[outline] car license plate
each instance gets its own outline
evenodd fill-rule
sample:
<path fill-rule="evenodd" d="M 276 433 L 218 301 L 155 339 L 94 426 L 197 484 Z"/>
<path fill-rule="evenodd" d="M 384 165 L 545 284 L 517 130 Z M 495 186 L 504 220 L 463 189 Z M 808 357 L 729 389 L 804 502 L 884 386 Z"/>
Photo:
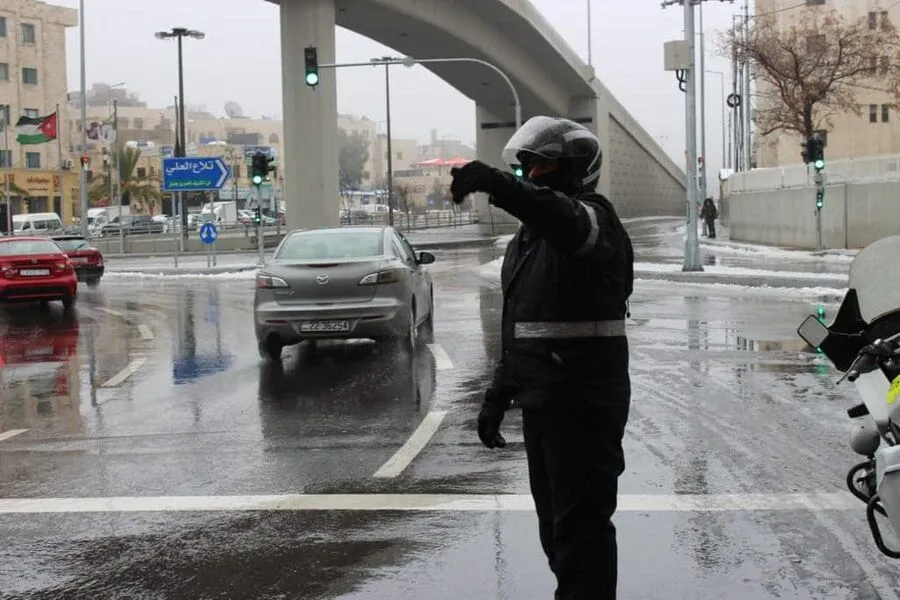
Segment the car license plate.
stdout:
<path fill-rule="evenodd" d="M 350 329 L 350 323 L 346 320 L 321 320 L 319 321 L 304 321 L 299 324 L 299 330 L 302 332 L 319 333 L 342 332 L 348 332 Z"/>
<path fill-rule="evenodd" d="M 70 258 L 71 262 L 76 263 L 83 264 L 88 262 L 90 260 L 86 257 L 72 257 L 74 258 Z"/>
<path fill-rule="evenodd" d="M 22 269 L 19 273 L 23 276 L 49 276 L 49 269 Z"/>

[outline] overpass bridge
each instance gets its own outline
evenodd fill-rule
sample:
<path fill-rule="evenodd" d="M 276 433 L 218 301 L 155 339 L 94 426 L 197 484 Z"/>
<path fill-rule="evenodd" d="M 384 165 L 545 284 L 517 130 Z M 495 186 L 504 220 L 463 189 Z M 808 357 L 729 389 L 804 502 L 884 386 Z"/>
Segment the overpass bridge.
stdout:
<path fill-rule="evenodd" d="M 538 114 L 565 116 L 588 126 L 600 137 L 605 155 L 598 191 L 610 198 L 622 216 L 683 215 L 685 196 L 684 173 L 616 99 L 528 0 L 267 0 L 280 5 L 285 158 L 292 166 L 283 173 L 289 227 L 337 225 L 338 212 L 330 199 L 338 197 L 336 78 L 330 69 L 321 70 L 319 86 L 311 88 L 304 83 L 303 53 L 305 46 L 317 46 L 320 64 L 335 63 L 335 26 L 344 27 L 416 59 L 458 57 L 473 58 L 491 62 L 508 75 L 519 92 L 523 121 Z M 475 102 L 477 119 L 477 153 L 479 160 L 504 168 L 500 154 L 515 127 L 513 100 L 507 84 L 492 69 L 472 63 L 428 63 L 423 65 Z M 491 212 L 500 230 L 514 227 L 516 219 L 496 207 Z M 488 214 L 487 199 L 480 194 L 475 203 L 483 216 Z"/>

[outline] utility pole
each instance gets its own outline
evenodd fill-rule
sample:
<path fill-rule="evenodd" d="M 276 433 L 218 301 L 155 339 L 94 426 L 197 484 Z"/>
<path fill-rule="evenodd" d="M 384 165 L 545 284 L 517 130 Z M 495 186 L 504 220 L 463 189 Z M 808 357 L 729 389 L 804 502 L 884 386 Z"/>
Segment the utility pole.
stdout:
<path fill-rule="evenodd" d="M 746 51 L 743 58 L 744 66 L 744 91 L 742 97 L 742 104 L 744 107 L 744 151 L 747 171 L 751 170 L 751 162 L 752 158 L 751 149 L 751 95 L 750 64 Z M 744 0 L 744 26 L 743 28 L 745 45 L 749 44 L 750 31 L 749 24 L 749 0 Z"/>

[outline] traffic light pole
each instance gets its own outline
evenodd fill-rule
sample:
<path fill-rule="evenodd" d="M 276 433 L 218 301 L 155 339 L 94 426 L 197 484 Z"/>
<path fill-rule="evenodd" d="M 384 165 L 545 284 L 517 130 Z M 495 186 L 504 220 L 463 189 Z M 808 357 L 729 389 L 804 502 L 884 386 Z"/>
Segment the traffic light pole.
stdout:
<path fill-rule="evenodd" d="M 262 211 L 262 199 L 260 185 L 255 185 L 256 191 L 257 209 L 259 216 L 259 220 L 257 226 L 257 231 L 258 251 L 259 255 L 258 260 L 258 265 L 263 266 L 265 262 L 264 230 L 263 216 Z"/>

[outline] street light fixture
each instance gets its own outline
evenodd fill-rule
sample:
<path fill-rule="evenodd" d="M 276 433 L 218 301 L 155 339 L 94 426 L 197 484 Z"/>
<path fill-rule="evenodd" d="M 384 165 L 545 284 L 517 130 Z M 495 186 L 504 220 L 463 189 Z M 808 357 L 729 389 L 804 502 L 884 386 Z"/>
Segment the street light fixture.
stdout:
<path fill-rule="evenodd" d="M 186 157 L 185 112 L 182 41 L 186 37 L 201 40 L 205 38 L 205 34 L 199 31 L 185 28 L 172 28 L 169 32 L 162 31 L 154 33 L 157 39 L 164 40 L 173 38 L 177 39 L 179 103 L 177 107 L 179 129 L 176 141 L 175 157 Z M 181 192 L 178 192 L 178 207 L 181 213 L 182 237 L 182 243 L 187 241 L 187 211 L 184 210 Z"/>

